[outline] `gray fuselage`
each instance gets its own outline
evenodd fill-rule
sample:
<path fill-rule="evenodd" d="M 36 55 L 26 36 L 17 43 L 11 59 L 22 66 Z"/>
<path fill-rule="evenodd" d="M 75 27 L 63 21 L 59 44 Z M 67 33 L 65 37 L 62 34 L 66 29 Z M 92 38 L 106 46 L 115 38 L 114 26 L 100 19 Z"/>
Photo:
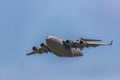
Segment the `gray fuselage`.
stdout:
<path fill-rule="evenodd" d="M 48 47 L 51 51 L 53 53 L 58 56 L 63 57 L 72 57 L 83 56 L 83 55 L 80 49 L 78 48 L 71 47 L 64 44 L 63 42 L 64 41 L 53 36 L 48 36 L 46 39 L 46 43 Z"/>

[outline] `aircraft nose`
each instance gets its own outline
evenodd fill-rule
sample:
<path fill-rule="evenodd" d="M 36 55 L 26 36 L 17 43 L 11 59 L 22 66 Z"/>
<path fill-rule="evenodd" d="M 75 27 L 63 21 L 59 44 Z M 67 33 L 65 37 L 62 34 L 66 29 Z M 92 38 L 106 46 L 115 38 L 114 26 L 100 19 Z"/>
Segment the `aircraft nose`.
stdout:
<path fill-rule="evenodd" d="M 49 36 L 46 38 L 46 42 L 49 46 L 50 43 L 52 46 L 58 44 L 59 43 L 59 39 L 54 36 Z"/>
<path fill-rule="evenodd" d="M 45 39 L 50 39 L 52 37 L 50 36 L 49 36 Z"/>
<path fill-rule="evenodd" d="M 53 36 L 49 36 L 46 38 L 46 42 L 49 43 L 54 40 L 54 37 Z"/>
<path fill-rule="evenodd" d="M 48 40 L 56 38 L 53 36 L 48 36 L 46 39 Z"/>
<path fill-rule="evenodd" d="M 46 39 L 47 46 L 51 49 L 54 49 L 59 48 L 57 47 L 62 45 L 62 41 L 60 40 L 56 37 L 52 36 L 48 36 Z"/>
<path fill-rule="evenodd" d="M 46 38 L 46 42 L 48 46 L 53 46 L 56 42 L 56 38 L 53 36 L 49 36 Z"/>

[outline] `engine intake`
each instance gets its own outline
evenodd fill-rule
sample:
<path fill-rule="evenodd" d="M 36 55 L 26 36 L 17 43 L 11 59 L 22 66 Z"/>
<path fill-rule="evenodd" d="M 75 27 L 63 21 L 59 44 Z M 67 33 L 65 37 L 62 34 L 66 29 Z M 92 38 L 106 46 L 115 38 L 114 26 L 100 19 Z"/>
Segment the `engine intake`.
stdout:
<path fill-rule="evenodd" d="M 70 41 L 68 40 L 66 40 L 66 43 L 70 43 Z"/>
<path fill-rule="evenodd" d="M 37 50 L 37 47 L 33 46 L 32 50 L 34 51 Z"/>
<path fill-rule="evenodd" d="M 43 47 L 46 45 L 43 43 L 41 43 L 40 46 Z"/>
<path fill-rule="evenodd" d="M 40 43 L 42 44 L 39 46 L 43 47 L 47 47 L 48 46 L 44 43 Z"/>
<path fill-rule="evenodd" d="M 86 42 L 82 40 L 79 42 L 81 46 L 85 46 L 86 44 Z"/>

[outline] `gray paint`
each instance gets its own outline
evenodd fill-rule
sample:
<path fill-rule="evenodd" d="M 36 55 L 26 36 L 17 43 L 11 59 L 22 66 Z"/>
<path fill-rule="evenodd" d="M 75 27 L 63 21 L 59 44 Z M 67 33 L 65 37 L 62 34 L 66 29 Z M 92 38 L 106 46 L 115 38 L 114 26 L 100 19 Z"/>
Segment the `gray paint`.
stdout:
<path fill-rule="evenodd" d="M 82 51 L 81 53 L 80 49 L 72 47 L 67 46 L 62 42 L 64 41 L 53 36 L 49 36 L 46 38 L 46 42 L 49 49 L 56 55 L 62 57 L 72 57 L 83 56 Z"/>
<path fill-rule="evenodd" d="M 75 41 L 69 40 L 63 40 L 58 38 L 54 36 L 48 36 L 46 39 L 46 43 L 41 43 L 41 48 L 33 47 L 33 51 L 25 55 L 40 54 L 41 54 L 45 52 L 48 53 L 46 52 L 50 52 L 58 56 L 63 57 L 72 57 L 83 56 L 83 54 L 81 50 L 85 48 L 93 47 L 104 46 L 108 46 L 112 45 L 112 43 L 113 41 L 109 42 L 111 43 L 101 43 L 101 40 L 92 39 L 88 39 L 80 38 L 80 39 Z"/>

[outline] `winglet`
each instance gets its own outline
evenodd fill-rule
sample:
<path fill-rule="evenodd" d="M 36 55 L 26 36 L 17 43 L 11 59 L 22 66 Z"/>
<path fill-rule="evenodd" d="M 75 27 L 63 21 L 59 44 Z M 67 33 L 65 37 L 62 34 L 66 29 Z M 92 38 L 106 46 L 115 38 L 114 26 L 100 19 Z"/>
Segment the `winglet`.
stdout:
<path fill-rule="evenodd" d="M 108 44 L 111 45 L 112 45 L 113 41 L 113 40 Z"/>

